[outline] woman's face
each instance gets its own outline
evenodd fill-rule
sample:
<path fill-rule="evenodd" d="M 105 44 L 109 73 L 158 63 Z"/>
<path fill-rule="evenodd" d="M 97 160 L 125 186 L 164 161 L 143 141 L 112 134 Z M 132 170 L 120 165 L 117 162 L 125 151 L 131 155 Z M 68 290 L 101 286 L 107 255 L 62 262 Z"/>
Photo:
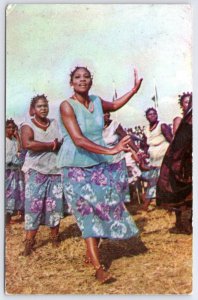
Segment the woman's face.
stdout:
<path fill-rule="evenodd" d="M 154 123 L 157 122 L 158 118 L 158 116 L 156 112 L 157 111 L 151 110 L 147 113 L 146 117 L 147 119 L 150 123 Z"/>
<path fill-rule="evenodd" d="M 190 96 L 186 96 L 182 101 L 182 102 L 181 106 L 184 111 L 186 111 L 188 108 L 189 103 L 190 99 Z"/>
<path fill-rule="evenodd" d="M 6 127 L 6 137 L 11 138 L 13 137 L 15 130 L 15 125 L 12 123 L 8 123 L 8 125 Z"/>
<path fill-rule="evenodd" d="M 71 80 L 71 85 L 74 89 L 75 92 L 82 93 L 88 92 L 91 87 L 92 83 L 92 79 L 89 72 L 85 69 L 82 68 L 78 69 L 77 69 L 73 76 Z"/>
<path fill-rule="evenodd" d="M 49 108 L 48 103 L 45 99 L 41 98 L 36 102 L 36 103 L 33 109 L 34 115 L 42 119 L 46 118 L 49 112 Z"/>

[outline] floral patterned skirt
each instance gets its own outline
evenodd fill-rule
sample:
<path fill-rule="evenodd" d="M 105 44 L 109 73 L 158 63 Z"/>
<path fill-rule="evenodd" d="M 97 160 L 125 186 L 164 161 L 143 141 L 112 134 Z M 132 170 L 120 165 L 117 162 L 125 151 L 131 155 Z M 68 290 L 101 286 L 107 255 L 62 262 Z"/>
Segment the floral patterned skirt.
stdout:
<path fill-rule="evenodd" d="M 17 169 L 6 169 L 5 177 L 6 189 L 6 203 L 5 205 L 6 213 L 11 213 L 11 214 L 15 211 L 23 211 L 24 209 L 25 191 L 24 174 L 19 168 Z"/>
<path fill-rule="evenodd" d="M 46 225 L 50 227 L 54 227 L 60 224 L 60 220 L 63 216 L 63 194 L 61 180 L 61 175 L 56 175 L 42 174 L 34 170 L 30 169 L 25 175 L 25 180 L 26 184 L 25 189 L 25 230 L 34 230 L 38 229 L 39 225 Z"/>
<path fill-rule="evenodd" d="M 155 169 L 150 169 L 152 170 L 142 172 L 141 179 L 147 182 L 146 194 L 145 197 L 147 200 L 151 200 L 156 198 L 156 189 L 157 183 L 160 173 L 160 168 L 153 168 Z"/>
<path fill-rule="evenodd" d="M 78 225 L 82 233 L 83 238 L 93 237 L 97 237 L 113 239 L 127 239 L 138 234 L 138 229 L 125 207 L 124 202 L 128 196 L 128 179 L 126 173 L 126 168 L 125 161 L 124 159 L 119 162 L 111 164 L 104 163 L 91 167 L 84 168 L 76 167 L 67 167 L 63 168 L 63 189 L 65 198 L 72 213 L 75 217 Z"/>

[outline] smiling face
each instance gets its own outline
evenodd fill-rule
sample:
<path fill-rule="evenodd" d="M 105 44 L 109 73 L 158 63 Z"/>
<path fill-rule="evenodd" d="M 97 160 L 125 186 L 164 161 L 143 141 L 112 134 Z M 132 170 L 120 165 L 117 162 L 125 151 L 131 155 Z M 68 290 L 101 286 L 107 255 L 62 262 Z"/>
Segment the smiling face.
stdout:
<path fill-rule="evenodd" d="M 80 93 L 87 93 L 91 87 L 92 83 L 92 80 L 90 72 L 86 69 L 82 67 L 83 68 L 79 68 L 71 75 L 71 79 L 70 83 L 73 88 L 75 92 Z"/>
<path fill-rule="evenodd" d="M 34 115 L 38 118 L 43 119 L 45 119 L 47 116 L 49 112 L 48 100 L 47 102 L 47 100 L 43 98 L 39 98 L 35 104 L 33 108 Z"/>

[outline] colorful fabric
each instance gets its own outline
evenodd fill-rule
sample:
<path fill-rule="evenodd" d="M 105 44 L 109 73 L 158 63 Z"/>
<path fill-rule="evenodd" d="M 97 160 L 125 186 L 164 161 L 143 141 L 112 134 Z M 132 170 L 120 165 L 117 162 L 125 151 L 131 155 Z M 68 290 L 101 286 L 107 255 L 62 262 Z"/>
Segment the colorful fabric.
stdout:
<path fill-rule="evenodd" d="M 138 229 L 125 207 L 124 202 L 129 196 L 128 193 L 128 183 L 126 173 L 126 165 L 123 169 L 124 160 L 114 164 L 102 163 L 89 168 L 69 167 L 63 168 L 63 188 L 65 197 L 71 211 L 74 215 L 77 221 L 77 223 L 82 233 L 83 238 L 93 237 L 97 237 L 115 239 L 126 239 L 138 234 Z"/>
<path fill-rule="evenodd" d="M 30 169 L 25 175 L 25 180 L 26 184 L 25 191 L 25 230 L 34 230 L 38 229 L 39 225 L 46 225 L 50 227 L 54 227 L 60 224 L 60 220 L 63 216 L 63 193 L 60 175 L 48 175 L 40 173 L 34 170 Z"/>
<path fill-rule="evenodd" d="M 142 180 L 147 182 L 146 194 L 145 197 L 147 200 L 156 198 L 156 187 L 160 172 L 160 168 L 155 168 L 148 171 L 143 171 L 141 177 Z"/>
<path fill-rule="evenodd" d="M 105 147 L 106 145 L 103 139 L 102 134 L 103 129 L 104 125 L 104 121 L 101 101 L 99 97 L 92 95 L 89 97 L 91 102 L 94 107 L 94 111 L 90 112 L 87 108 L 79 102 L 71 98 L 66 101 L 72 106 L 76 119 L 79 126 L 83 135 L 94 143 Z M 68 167 L 90 167 L 99 164 L 103 162 L 112 162 L 113 156 L 109 155 L 97 154 L 78 147 L 75 145 L 61 120 L 60 121 L 60 127 L 64 140 L 62 145 L 59 151 L 57 159 L 57 164 L 59 168 Z"/>
<path fill-rule="evenodd" d="M 15 211 L 23 211 L 24 209 L 25 194 L 24 177 L 24 173 L 18 168 L 16 169 L 6 169 L 5 175 L 6 193 L 6 202 L 5 207 L 6 213 L 10 213 L 11 214 Z"/>

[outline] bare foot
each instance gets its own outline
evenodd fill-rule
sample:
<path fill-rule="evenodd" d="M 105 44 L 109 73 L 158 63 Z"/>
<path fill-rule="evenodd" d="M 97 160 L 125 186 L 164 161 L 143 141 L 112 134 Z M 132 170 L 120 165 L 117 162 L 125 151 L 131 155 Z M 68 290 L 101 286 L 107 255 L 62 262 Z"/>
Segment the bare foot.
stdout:
<path fill-rule="evenodd" d="M 102 284 L 104 284 L 109 283 L 113 281 L 113 276 L 112 278 L 111 274 L 106 271 L 105 270 L 103 267 L 104 266 L 100 266 L 96 271 L 95 276 L 98 281 Z"/>

